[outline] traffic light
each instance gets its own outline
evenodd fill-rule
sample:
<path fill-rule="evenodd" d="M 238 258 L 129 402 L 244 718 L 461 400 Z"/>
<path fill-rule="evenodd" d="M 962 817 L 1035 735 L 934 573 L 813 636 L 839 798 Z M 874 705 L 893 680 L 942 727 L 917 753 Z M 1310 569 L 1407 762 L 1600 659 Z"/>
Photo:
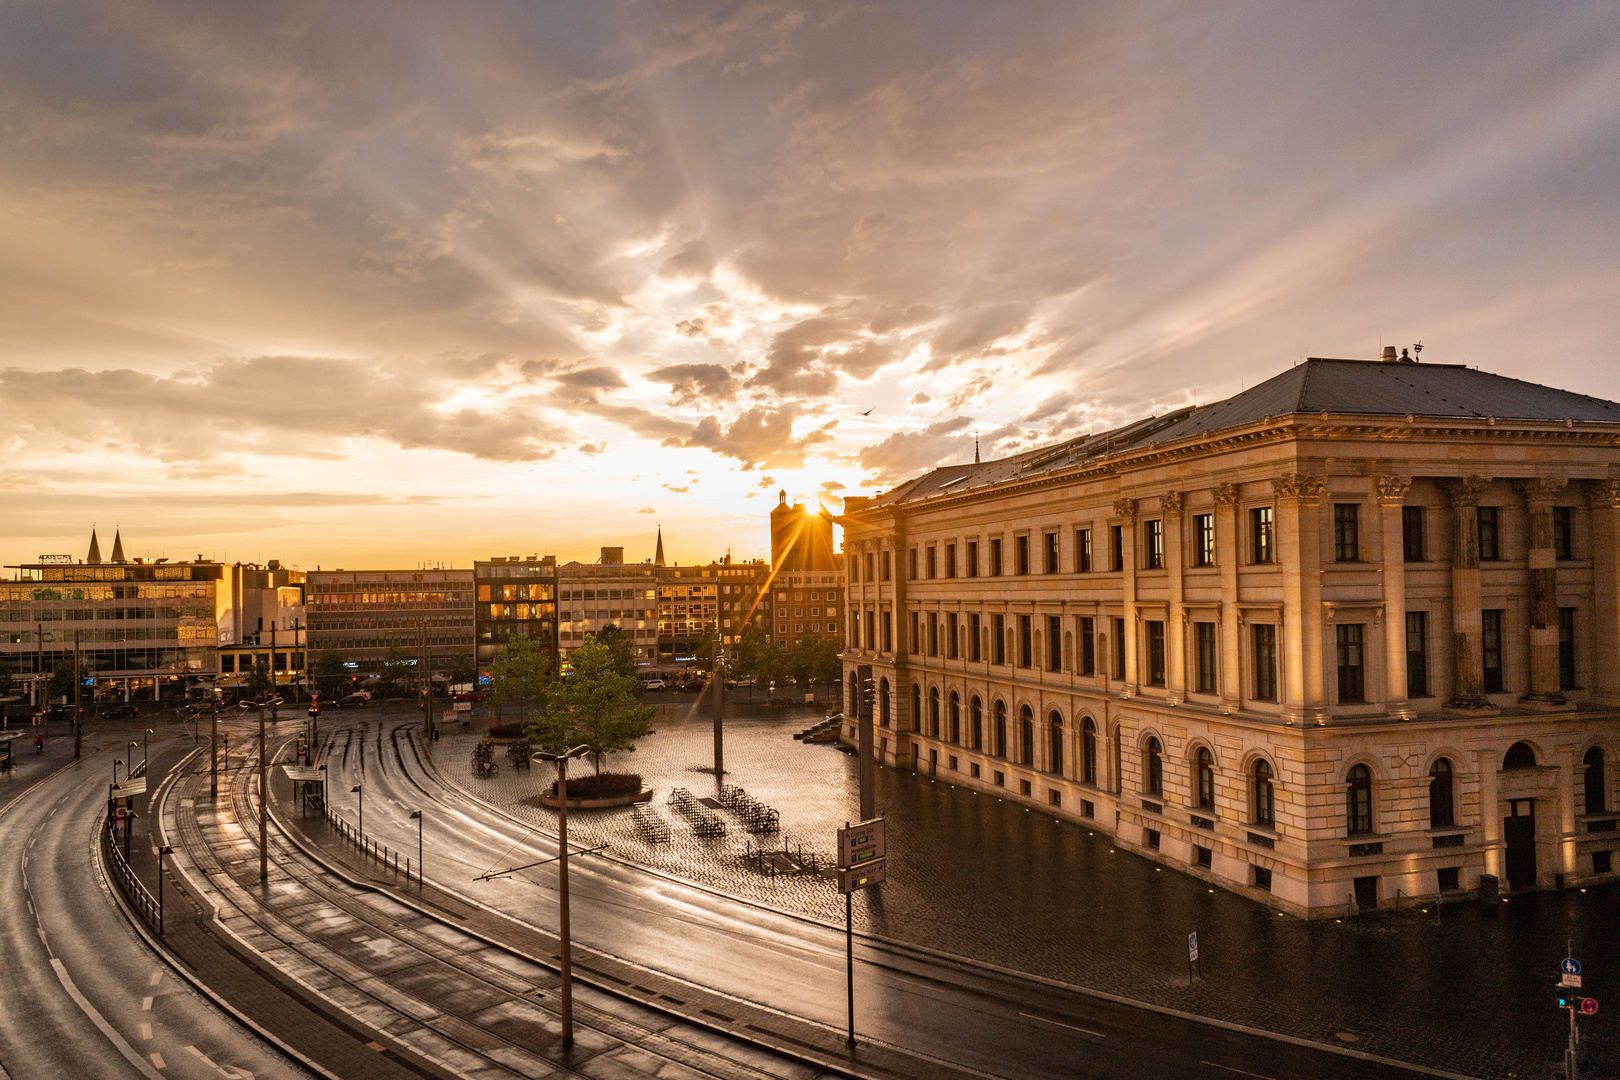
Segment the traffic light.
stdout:
<path fill-rule="evenodd" d="M 1557 989 L 1557 1006 L 1560 1008 L 1572 1008 L 1576 1005 L 1569 989 L 1569 988 L 1561 987 Z"/>

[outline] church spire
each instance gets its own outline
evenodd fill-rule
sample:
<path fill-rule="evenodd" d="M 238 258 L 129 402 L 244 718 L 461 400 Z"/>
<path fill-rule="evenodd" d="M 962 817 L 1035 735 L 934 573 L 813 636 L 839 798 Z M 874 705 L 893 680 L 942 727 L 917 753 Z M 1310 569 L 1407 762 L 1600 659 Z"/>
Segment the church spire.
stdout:
<path fill-rule="evenodd" d="M 654 560 L 655 567 L 665 567 L 665 556 L 661 530 L 661 526 L 658 526 L 657 541 Z"/>
<path fill-rule="evenodd" d="M 102 561 L 95 527 L 93 526 L 88 553 L 85 560 L 86 563 L 92 565 L 99 565 Z"/>
<path fill-rule="evenodd" d="M 121 529 L 115 528 L 115 540 L 111 555 L 111 562 L 114 564 L 123 564 L 127 561 L 124 554 L 121 542 Z"/>

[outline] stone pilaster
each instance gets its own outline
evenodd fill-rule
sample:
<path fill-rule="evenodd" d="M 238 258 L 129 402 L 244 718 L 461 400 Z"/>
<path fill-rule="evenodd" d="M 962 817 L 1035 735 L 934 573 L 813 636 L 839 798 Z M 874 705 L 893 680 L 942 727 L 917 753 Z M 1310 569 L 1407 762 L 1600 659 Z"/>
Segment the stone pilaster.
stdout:
<path fill-rule="evenodd" d="M 1381 530 L 1380 561 L 1385 616 L 1384 626 L 1386 685 L 1384 698 L 1387 712 L 1394 718 L 1409 719 L 1416 715 L 1408 699 L 1408 675 L 1406 641 L 1406 592 L 1403 529 L 1403 505 L 1413 478 L 1402 476 L 1381 476 L 1375 478 Z"/>
<path fill-rule="evenodd" d="M 1160 498 L 1165 520 L 1165 565 L 1168 578 L 1168 606 L 1166 624 L 1167 682 L 1169 700 L 1173 705 L 1186 700 L 1187 680 L 1186 631 L 1183 606 L 1184 592 L 1184 499 L 1182 491 L 1172 491 Z"/>
<path fill-rule="evenodd" d="M 1566 479 L 1538 478 L 1519 482 L 1515 485 L 1525 501 L 1529 520 L 1528 568 L 1530 601 L 1529 662 L 1529 691 L 1522 700 L 1533 704 L 1562 705 L 1567 701 L 1561 692 L 1558 665 L 1558 621 L 1556 556 L 1553 539 L 1553 499 L 1566 484 Z"/>
<path fill-rule="evenodd" d="M 1590 513 L 1594 594 L 1592 631 L 1590 636 L 1593 662 L 1593 702 L 1604 705 L 1620 706 L 1620 637 L 1620 480 L 1590 481 L 1584 486 Z"/>
<path fill-rule="evenodd" d="M 1283 571 L 1283 623 L 1278 643 L 1281 685 L 1279 696 L 1282 716 L 1292 723 L 1325 722 L 1327 703 L 1324 682 L 1323 626 L 1321 595 L 1321 545 L 1320 500 L 1326 489 L 1324 478 L 1315 475 L 1287 474 L 1272 480 L 1278 503 L 1276 527 L 1276 554 Z"/>
<path fill-rule="evenodd" d="M 1452 585 L 1452 695 L 1446 703 L 1446 708 L 1474 710 L 1489 708 L 1490 704 L 1483 691 L 1483 664 L 1477 503 L 1490 481 L 1487 477 L 1469 476 L 1451 479 L 1446 485 L 1453 516 Z"/>
<path fill-rule="evenodd" d="M 1135 541 L 1136 499 L 1122 497 L 1114 501 L 1115 520 L 1111 523 L 1120 525 L 1123 529 L 1122 601 L 1125 635 L 1124 648 L 1126 667 L 1124 682 L 1126 697 L 1133 696 L 1139 691 L 1138 641 L 1140 637 L 1139 616 L 1136 606 L 1136 575 L 1137 563 Z"/>
<path fill-rule="evenodd" d="M 1216 511 L 1216 556 L 1221 588 L 1220 641 L 1220 693 L 1223 711 L 1234 711 L 1241 707 L 1241 690 L 1242 682 L 1237 577 L 1241 549 L 1237 513 L 1238 487 L 1231 483 L 1222 483 L 1213 488 Z"/>

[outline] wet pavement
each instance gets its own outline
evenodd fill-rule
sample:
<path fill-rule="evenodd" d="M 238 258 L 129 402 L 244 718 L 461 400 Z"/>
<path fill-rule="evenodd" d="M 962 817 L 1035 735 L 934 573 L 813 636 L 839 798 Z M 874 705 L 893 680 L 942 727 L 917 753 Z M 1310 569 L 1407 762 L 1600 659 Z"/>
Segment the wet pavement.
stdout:
<path fill-rule="evenodd" d="M 1305 923 L 1111 847 L 1105 835 L 1018 805 L 900 770 L 878 770 L 877 802 L 889 821 L 888 882 L 855 909 L 859 926 L 883 937 L 1141 1001 L 1438 1068 L 1491 1077 L 1541 1077 L 1560 1066 L 1568 1017 L 1552 1003 L 1558 962 L 1569 950 L 1586 966 L 1585 994 L 1620 1007 L 1620 946 L 1614 939 L 1620 888 L 1523 895 L 1494 903 L 1468 902 L 1341 921 Z M 745 856 L 762 843 L 726 811 L 727 836 L 701 839 L 666 800 L 675 787 L 713 796 L 712 723 L 705 713 L 686 703 L 657 717 L 657 734 L 604 768 L 642 773 L 671 829 L 670 843 L 642 841 L 626 811 L 571 812 L 570 833 L 583 846 L 604 845 L 621 857 L 754 902 L 832 922 L 842 922 L 842 901 L 829 882 L 812 874 L 766 877 Z M 781 812 L 782 833 L 763 839 L 772 846 L 830 854 L 835 829 L 856 812 L 854 758 L 829 745 L 802 745 L 791 736 L 820 717 L 816 712 L 772 713 L 742 703 L 726 724 L 727 780 Z M 549 771 L 511 769 L 504 754 L 496 777 L 473 779 L 469 763 L 474 735 L 451 734 L 438 743 L 434 756 L 446 778 L 514 815 L 549 830 L 556 817 L 533 801 Z M 1620 1075 L 1613 1007 L 1582 1022 L 1583 1076 Z M 1203 979 L 1189 983 L 1184 942 L 1191 929 L 1199 932 Z"/>

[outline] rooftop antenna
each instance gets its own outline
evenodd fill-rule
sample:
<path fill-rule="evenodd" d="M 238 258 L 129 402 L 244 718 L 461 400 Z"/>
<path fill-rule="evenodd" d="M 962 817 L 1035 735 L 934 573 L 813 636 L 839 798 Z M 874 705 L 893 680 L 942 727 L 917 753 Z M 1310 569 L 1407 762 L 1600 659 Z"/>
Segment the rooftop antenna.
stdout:
<path fill-rule="evenodd" d="M 975 452 L 974 463 L 979 464 L 981 460 L 980 453 L 980 449 L 979 436 L 975 430 L 974 440 L 975 442 Z"/>
<path fill-rule="evenodd" d="M 1418 359 L 1423 347 L 1421 340 L 1414 343 L 1412 347 L 1412 351 L 1414 362 Z"/>

